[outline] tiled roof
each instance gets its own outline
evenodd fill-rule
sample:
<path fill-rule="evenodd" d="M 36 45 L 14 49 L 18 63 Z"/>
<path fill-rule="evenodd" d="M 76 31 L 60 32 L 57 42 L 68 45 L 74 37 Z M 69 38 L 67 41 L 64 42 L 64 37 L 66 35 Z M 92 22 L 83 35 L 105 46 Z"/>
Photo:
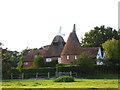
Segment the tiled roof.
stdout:
<path fill-rule="evenodd" d="M 70 34 L 67 41 L 65 46 L 61 54 L 62 55 L 80 55 L 80 54 L 85 52 L 89 53 L 93 55 L 97 55 L 97 53 L 99 48 L 85 48 L 81 47 L 81 45 L 76 34 L 75 27 L 75 23 L 73 29 L 73 30 Z"/>
<path fill-rule="evenodd" d="M 44 55 L 47 50 L 32 50 L 30 51 L 29 51 L 27 55 L 24 57 L 23 61 L 33 61 L 35 55 L 39 55 L 44 56 Z"/>
<path fill-rule="evenodd" d="M 96 47 L 94 48 L 81 48 L 81 52 L 83 53 L 87 52 L 86 53 L 92 54 L 90 55 L 95 55 L 96 56 L 98 52 L 99 48 L 100 47 Z M 81 53 L 80 52 L 80 54 L 81 54 Z"/>
<path fill-rule="evenodd" d="M 63 36 L 58 35 L 56 36 L 55 37 L 52 42 L 48 50 L 45 54 L 45 57 L 59 57 L 64 47 L 65 43 L 63 38 L 61 37 Z"/>
<path fill-rule="evenodd" d="M 67 41 L 65 46 L 61 54 L 62 55 L 70 55 L 70 54 L 74 55 L 78 55 L 82 52 L 80 50 L 81 46 L 80 43 L 76 34 L 76 31 L 74 29 L 75 29 L 75 25 L 74 27 L 73 30 L 70 34 Z"/>

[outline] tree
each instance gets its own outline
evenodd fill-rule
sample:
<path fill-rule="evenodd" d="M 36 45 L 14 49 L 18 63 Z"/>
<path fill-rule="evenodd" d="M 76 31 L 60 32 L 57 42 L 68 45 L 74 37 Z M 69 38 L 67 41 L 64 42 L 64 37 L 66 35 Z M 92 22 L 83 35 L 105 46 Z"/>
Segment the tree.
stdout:
<path fill-rule="evenodd" d="M 20 60 L 21 62 L 21 55 L 20 57 L 19 52 L 15 51 L 11 51 L 6 48 L 7 49 L 1 49 L 2 51 L 2 71 L 3 73 L 7 73 L 11 71 L 10 70 L 13 68 L 16 68 L 17 66 L 17 64 Z"/>
<path fill-rule="evenodd" d="M 2 72 L 3 74 L 6 73 L 10 72 L 12 67 L 11 63 L 10 65 L 10 60 L 9 60 L 11 56 L 10 52 L 6 49 L 2 49 Z"/>
<path fill-rule="evenodd" d="M 114 29 L 113 31 L 113 28 L 109 27 L 105 28 L 104 24 L 103 26 L 97 27 L 98 26 L 94 27 L 94 29 L 89 32 L 85 33 L 84 38 L 82 38 L 82 45 L 86 47 L 101 47 L 102 46 L 102 42 L 103 44 L 104 42 L 113 38 L 117 39 L 116 40 L 120 39 L 120 34 L 118 34 L 119 32 Z"/>
<path fill-rule="evenodd" d="M 43 56 L 38 55 L 38 56 L 34 58 L 34 67 L 39 68 L 44 66 L 44 62 L 43 58 L 44 60 Z"/>
<path fill-rule="evenodd" d="M 113 38 L 111 39 L 113 40 L 107 40 L 104 44 L 103 42 L 102 46 L 105 51 L 107 59 L 114 64 L 117 64 L 120 59 L 120 56 L 117 55 L 120 53 L 120 48 L 119 43 L 120 39 L 119 41 Z"/>
<path fill-rule="evenodd" d="M 10 72 L 12 68 L 11 64 L 7 61 L 2 61 L 2 73 L 5 74 Z"/>
<path fill-rule="evenodd" d="M 78 58 L 76 61 L 76 64 L 82 68 L 80 69 L 84 71 L 87 72 L 93 69 L 95 64 L 95 60 L 93 56 L 87 53 L 82 53 Z"/>

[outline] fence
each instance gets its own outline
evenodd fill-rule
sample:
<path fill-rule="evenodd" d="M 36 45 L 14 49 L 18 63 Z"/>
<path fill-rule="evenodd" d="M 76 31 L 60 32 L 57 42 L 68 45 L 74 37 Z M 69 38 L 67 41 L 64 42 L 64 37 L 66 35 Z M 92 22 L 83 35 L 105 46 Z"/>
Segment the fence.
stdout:
<path fill-rule="evenodd" d="M 72 71 L 68 72 L 61 72 L 49 73 L 51 72 L 45 73 L 12 73 L 5 75 L 3 75 L 3 77 L 7 77 L 7 79 L 33 79 L 31 78 L 36 79 L 46 79 L 55 78 L 61 76 L 66 76 L 77 77 L 77 73 L 75 72 L 70 72 Z"/>

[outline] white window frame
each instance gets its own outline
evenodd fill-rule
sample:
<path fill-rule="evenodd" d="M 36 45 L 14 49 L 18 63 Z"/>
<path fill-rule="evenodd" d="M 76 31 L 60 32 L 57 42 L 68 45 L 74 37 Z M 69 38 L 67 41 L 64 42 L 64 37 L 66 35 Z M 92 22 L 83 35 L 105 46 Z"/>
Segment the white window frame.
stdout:
<path fill-rule="evenodd" d="M 53 60 L 50 58 L 46 58 L 46 62 L 51 62 Z"/>
<path fill-rule="evenodd" d="M 24 65 L 28 65 L 28 62 L 24 62 Z"/>
<path fill-rule="evenodd" d="M 70 56 L 68 54 L 66 58 L 67 58 L 68 61 L 70 58 Z"/>
<path fill-rule="evenodd" d="M 61 61 L 61 58 L 58 58 L 58 62 L 60 65 Z"/>
<path fill-rule="evenodd" d="M 75 58 L 76 61 L 77 57 L 76 54 L 74 58 Z"/>
<path fill-rule="evenodd" d="M 102 65 L 105 64 L 101 61 L 97 61 L 96 64 L 98 65 Z"/>
<path fill-rule="evenodd" d="M 34 55 L 34 59 L 35 58 L 39 55 Z"/>

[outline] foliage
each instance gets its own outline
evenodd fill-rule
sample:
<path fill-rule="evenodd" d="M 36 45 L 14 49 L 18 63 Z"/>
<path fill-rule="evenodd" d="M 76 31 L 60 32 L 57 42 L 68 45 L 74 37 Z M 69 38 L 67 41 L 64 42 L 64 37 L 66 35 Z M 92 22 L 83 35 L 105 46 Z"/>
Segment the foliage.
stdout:
<path fill-rule="evenodd" d="M 17 69 L 21 72 L 22 71 L 22 67 L 23 65 L 22 61 L 21 61 L 17 63 L 17 68 L 15 69 Z"/>
<path fill-rule="evenodd" d="M 38 55 L 38 56 L 34 58 L 34 64 L 33 62 L 34 66 L 34 67 L 39 68 L 44 66 L 44 62 L 43 58 L 44 60 L 43 56 Z"/>
<path fill-rule="evenodd" d="M 103 47 L 105 51 L 107 59 L 111 62 L 115 64 L 119 62 L 117 61 L 120 60 L 119 56 L 117 55 L 120 53 L 119 49 L 120 47 L 118 47 L 119 43 L 118 45 L 118 40 L 112 39 L 113 40 L 109 40 L 102 44 Z"/>
<path fill-rule="evenodd" d="M 88 70 L 86 71 L 85 72 L 83 67 L 81 68 L 80 66 L 76 66 L 64 67 L 59 67 L 55 68 L 57 69 L 57 72 L 68 72 L 72 71 L 72 73 L 76 72 L 80 74 L 80 78 L 82 76 L 88 75 L 86 76 L 93 75 L 105 74 L 110 73 L 120 73 L 118 72 L 120 68 L 120 66 L 114 65 L 95 65 L 93 69 L 92 68 L 92 72 L 89 68 L 89 72 Z"/>
<path fill-rule="evenodd" d="M 59 72 L 71 72 L 69 71 L 76 72 L 81 72 L 81 68 L 78 66 L 71 66 L 67 67 L 56 67 L 56 71 Z"/>
<path fill-rule="evenodd" d="M 72 77 L 66 76 L 63 76 L 59 77 L 53 80 L 55 82 L 74 82 L 74 78 Z"/>
<path fill-rule="evenodd" d="M 85 72 L 89 71 L 93 69 L 95 64 L 95 60 L 92 58 L 95 58 L 91 55 L 87 53 L 82 53 L 78 58 L 76 61 L 76 63 L 79 67 L 80 65 L 81 70 L 85 71 Z"/>
<path fill-rule="evenodd" d="M 54 60 L 50 62 L 47 62 L 43 65 L 46 67 L 56 67 L 56 64 L 58 64 L 58 60 Z"/>
<path fill-rule="evenodd" d="M 8 72 L 11 68 L 16 67 L 17 67 L 17 63 L 21 60 L 20 57 L 19 52 L 15 51 L 6 50 L 8 49 L 6 48 L 7 49 L 2 49 L 2 65 L 3 73 L 4 73 Z"/>
<path fill-rule="evenodd" d="M 5 73 L 9 73 L 10 72 L 12 68 L 11 64 L 7 61 L 2 61 L 2 73 L 4 74 Z"/>
<path fill-rule="evenodd" d="M 120 40 L 120 36 L 118 32 L 119 31 L 114 30 L 116 29 L 113 30 L 113 28 L 109 27 L 106 28 L 104 25 L 99 27 L 98 26 L 94 27 L 94 29 L 89 32 L 85 33 L 84 38 L 82 38 L 82 45 L 86 47 L 100 47 L 103 45 L 101 44 L 108 40 L 114 38 L 118 40 L 119 38 Z"/>
<path fill-rule="evenodd" d="M 56 64 L 56 67 L 61 67 L 65 66 L 65 64 Z"/>

